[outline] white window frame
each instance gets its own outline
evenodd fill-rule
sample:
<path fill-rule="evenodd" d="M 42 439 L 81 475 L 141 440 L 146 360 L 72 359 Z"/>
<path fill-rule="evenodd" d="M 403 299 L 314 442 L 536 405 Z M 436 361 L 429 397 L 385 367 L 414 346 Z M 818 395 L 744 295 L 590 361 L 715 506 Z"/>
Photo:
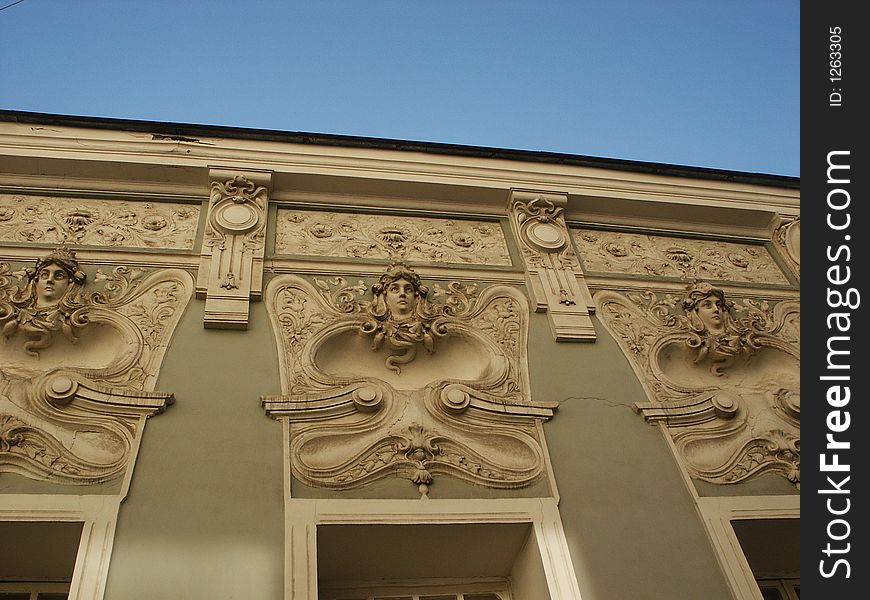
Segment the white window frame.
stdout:
<path fill-rule="evenodd" d="M 113 495 L 65 495 L 5 494 L 0 496 L 0 522 L 79 522 L 83 525 L 69 592 L 69 600 L 102 600 L 106 584 L 118 513 L 120 497 Z"/>
<path fill-rule="evenodd" d="M 556 501 L 552 498 L 506 499 L 385 500 L 340 499 L 294 499 L 285 502 L 285 600 L 309 600 L 317 597 L 317 541 L 316 528 L 320 525 L 392 525 L 502 523 L 527 523 L 531 525 L 537 543 L 550 596 L 554 600 L 581 600 L 580 593 Z"/>
<path fill-rule="evenodd" d="M 763 600 L 759 586 L 744 553 L 732 524 L 733 520 L 762 519 L 800 519 L 800 497 L 795 495 L 775 496 L 705 497 L 697 498 L 697 505 L 707 530 L 716 554 L 734 596 L 735 600 Z"/>

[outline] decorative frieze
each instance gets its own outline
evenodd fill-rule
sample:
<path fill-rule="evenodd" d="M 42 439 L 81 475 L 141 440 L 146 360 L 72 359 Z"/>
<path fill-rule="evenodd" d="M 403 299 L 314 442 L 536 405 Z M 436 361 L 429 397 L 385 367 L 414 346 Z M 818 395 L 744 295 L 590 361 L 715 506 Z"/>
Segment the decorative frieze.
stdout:
<path fill-rule="evenodd" d="M 788 284 L 789 282 L 764 246 L 740 243 L 683 238 L 635 233 L 586 229 L 572 229 L 574 240 L 586 271 L 590 272 L 651 277 L 670 277 L 692 280 L 696 279 L 771 284 Z"/>
<path fill-rule="evenodd" d="M 120 266 L 107 275 L 98 270 L 96 279 L 104 285 L 102 290 L 85 294 L 85 276 L 72 251 L 62 248 L 37 261 L 35 268 L 13 271 L 7 263 L 0 264 L 0 460 L 0 472 L 13 472 L 32 478 L 73 485 L 108 481 L 127 472 L 135 455 L 145 418 L 163 410 L 173 399 L 172 394 L 152 392 L 169 339 L 194 288 L 191 275 L 174 269 L 146 273 Z"/>
<path fill-rule="evenodd" d="M 142 202 L 55 197 L 38 195 L 16 195 L 0 194 L 0 241 L 45 244 L 59 244 L 188 250 L 193 249 L 197 231 L 200 211 L 198 205 L 164 202 Z"/>
<path fill-rule="evenodd" d="M 578 260 L 574 252 L 564 218 L 564 208 L 567 204 L 567 195 L 512 190 L 509 199 L 509 209 L 512 227 L 520 246 L 525 265 L 528 289 L 537 313 L 547 311 L 552 333 L 557 341 L 595 341 L 595 331 L 590 316 L 594 311 L 594 305 Z"/>
<path fill-rule="evenodd" d="M 411 481 L 424 497 L 438 473 L 491 488 L 515 488 L 528 485 L 546 475 L 541 423 L 552 416 L 554 406 L 532 403 L 529 390 L 526 351 L 528 309 L 524 296 L 512 287 L 494 286 L 482 290 L 457 282 L 434 286 L 431 293 L 410 268 L 397 263 L 388 267 L 367 298 L 368 287 L 361 281 L 351 284 L 342 278 L 315 279 L 313 284 L 294 275 L 275 278 L 267 288 L 266 299 L 279 350 L 283 396 L 262 398 L 268 414 L 290 420 L 290 467 L 294 476 L 309 485 L 338 489 L 356 488 L 385 477 L 397 476 Z"/>
<path fill-rule="evenodd" d="M 636 404 L 637 410 L 649 421 L 666 426 L 691 476 L 714 483 L 735 483 L 765 472 L 775 472 L 800 485 L 800 313 L 797 301 L 770 302 L 762 298 L 727 299 L 723 291 L 706 282 L 693 284 L 684 295 L 603 291 L 595 294 L 598 313 L 631 362 L 647 392 L 649 402 Z"/>
<path fill-rule="evenodd" d="M 197 297 L 205 299 L 204 326 L 209 328 L 247 329 L 250 300 L 262 297 L 264 243 L 268 198 L 268 187 L 271 181 L 271 173 L 240 173 L 223 169 L 211 169 L 209 173 L 210 181 L 210 196 L 207 220 L 202 246 L 199 273 L 197 281 Z"/>
<path fill-rule="evenodd" d="M 512 265 L 502 230 L 498 223 L 485 221 L 312 211 L 289 209 L 278 209 L 275 252 L 282 254 L 333 257 L 345 257 L 402 260 L 413 262 L 488 265 Z"/>

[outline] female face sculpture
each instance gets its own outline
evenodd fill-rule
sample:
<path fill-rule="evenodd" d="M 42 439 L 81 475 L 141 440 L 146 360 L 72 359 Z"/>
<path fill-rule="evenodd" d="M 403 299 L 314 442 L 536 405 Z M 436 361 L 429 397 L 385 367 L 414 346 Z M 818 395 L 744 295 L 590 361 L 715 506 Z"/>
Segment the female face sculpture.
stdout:
<path fill-rule="evenodd" d="M 699 332 L 704 331 L 711 335 L 719 335 L 725 332 L 728 310 L 723 292 L 708 283 L 702 282 L 692 286 L 683 302 L 683 307 L 690 318 L 690 322 L 694 320 L 695 324 L 693 327 Z"/>
<path fill-rule="evenodd" d="M 412 318 L 417 311 L 419 302 L 427 296 L 428 290 L 421 282 L 419 276 L 410 268 L 400 263 L 390 265 L 380 279 L 372 288 L 375 298 L 374 306 L 376 313 L 383 317 L 388 317 L 397 321 L 402 321 Z"/>
<path fill-rule="evenodd" d="M 696 305 L 696 311 L 701 322 L 709 333 L 714 334 L 720 334 L 724 332 L 725 325 L 724 320 L 724 315 L 725 309 L 721 300 L 713 294 L 699 301 Z"/>
<path fill-rule="evenodd" d="M 36 306 L 41 307 L 46 307 L 56 305 L 60 300 L 69 287 L 72 278 L 70 273 L 63 267 L 55 263 L 50 263 L 45 265 L 37 272 L 35 281 L 36 301 Z"/>
<path fill-rule="evenodd" d="M 68 294 L 84 284 L 86 276 L 80 269 L 74 251 L 63 247 L 57 249 L 48 255 L 38 260 L 34 269 L 28 269 L 30 292 L 27 298 L 28 305 L 40 308 L 58 306 Z"/>
<path fill-rule="evenodd" d="M 403 320 L 409 317 L 413 313 L 417 300 L 417 293 L 413 284 L 405 279 L 401 278 L 389 283 L 385 290 L 385 303 L 392 317 L 397 320 Z"/>

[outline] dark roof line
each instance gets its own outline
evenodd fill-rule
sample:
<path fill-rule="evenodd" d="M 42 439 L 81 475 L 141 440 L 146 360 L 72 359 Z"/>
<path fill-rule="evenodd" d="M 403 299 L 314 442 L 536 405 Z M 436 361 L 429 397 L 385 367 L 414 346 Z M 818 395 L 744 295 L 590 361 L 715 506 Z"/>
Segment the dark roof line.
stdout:
<path fill-rule="evenodd" d="M 667 164 L 539 151 L 503 149 L 488 147 L 432 142 L 423 142 L 371 137 L 284 131 L 224 126 L 52 114 L 7 110 L 0 110 L 0 122 L 12 122 L 35 125 L 86 127 L 102 129 L 132 131 L 187 138 L 218 137 L 319 145 L 423 152 L 436 154 L 511 160 L 610 169 L 671 176 L 686 177 L 796 189 L 800 187 L 800 179 L 796 177 Z"/>

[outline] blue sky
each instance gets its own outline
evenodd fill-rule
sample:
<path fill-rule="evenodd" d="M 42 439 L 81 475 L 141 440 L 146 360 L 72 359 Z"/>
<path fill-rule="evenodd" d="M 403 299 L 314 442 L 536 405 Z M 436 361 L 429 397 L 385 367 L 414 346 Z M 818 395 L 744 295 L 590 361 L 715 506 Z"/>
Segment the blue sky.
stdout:
<path fill-rule="evenodd" d="M 794 176 L 799 176 L 799 2 L 783 0 L 474 1 L 373 1 L 74 0 L 26 0 L 0 12 L 0 109 L 340 134 L 546 151 Z"/>

